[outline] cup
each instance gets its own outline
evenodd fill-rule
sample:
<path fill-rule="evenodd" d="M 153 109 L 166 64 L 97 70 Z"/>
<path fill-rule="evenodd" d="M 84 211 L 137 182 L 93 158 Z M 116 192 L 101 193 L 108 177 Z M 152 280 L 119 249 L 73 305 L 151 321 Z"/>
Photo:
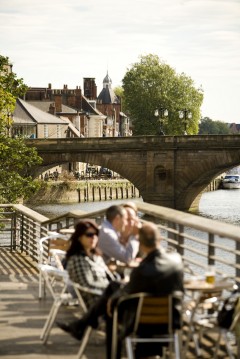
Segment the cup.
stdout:
<path fill-rule="evenodd" d="M 205 278 L 206 282 L 210 284 L 214 284 L 215 282 L 215 270 L 214 266 L 208 266 L 207 271 L 205 273 Z"/>
<path fill-rule="evenodd" d="M 124 269 L 124 282 L 127 283 L 129 282 L 132 269 L 127 267 Z"/>

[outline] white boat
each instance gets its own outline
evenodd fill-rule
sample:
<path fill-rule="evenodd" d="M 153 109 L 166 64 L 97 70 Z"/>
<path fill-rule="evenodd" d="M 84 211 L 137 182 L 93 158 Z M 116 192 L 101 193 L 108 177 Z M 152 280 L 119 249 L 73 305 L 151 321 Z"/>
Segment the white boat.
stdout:
<path fill-rule="evenodd" d="M 224 189 L 240 189 L 240 175 L 235 174 L 233 175 L 226 175 L 223 180 L 222 183 L 223 190 Z"/>

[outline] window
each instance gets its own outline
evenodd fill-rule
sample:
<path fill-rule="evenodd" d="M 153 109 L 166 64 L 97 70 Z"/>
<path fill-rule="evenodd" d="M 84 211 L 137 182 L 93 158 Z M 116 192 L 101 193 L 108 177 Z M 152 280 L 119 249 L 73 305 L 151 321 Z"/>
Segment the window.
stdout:
<path fill-rule="evenodd" d="M 44 138 L 48 138 L 48 125 L 44 124 Z"/>
<path fill-rule="evenodd" d="M 60 125 L 57 125 L 57 138 L 60 138 L 61 136 L 61 134 Z"/>

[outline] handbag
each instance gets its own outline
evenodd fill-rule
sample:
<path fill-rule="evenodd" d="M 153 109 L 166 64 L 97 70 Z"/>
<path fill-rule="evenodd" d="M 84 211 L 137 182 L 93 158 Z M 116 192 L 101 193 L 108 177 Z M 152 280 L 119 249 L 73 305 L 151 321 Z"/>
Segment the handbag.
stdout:
<path fill-rule="evenodd" d="M 228 329 L 231 327 L 234 317 L 235 308 L 237 304 L 240 297 L 238 292 L 234 292 L 227 298 L 226 298 L 224 302 L 222 307 L 219 312 L 217 318 L 218 325 L 222 328 Z"/>

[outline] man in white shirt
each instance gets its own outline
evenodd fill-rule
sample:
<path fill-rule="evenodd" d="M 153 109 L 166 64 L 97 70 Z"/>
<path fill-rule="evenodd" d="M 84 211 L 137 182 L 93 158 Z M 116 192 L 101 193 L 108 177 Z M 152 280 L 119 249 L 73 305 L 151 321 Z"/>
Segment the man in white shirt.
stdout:
<path fill-rule="evenodd" d="M 113 205 L 108 208 L 106 212 L 106 218 L 100 227 L 99 236 L 99 240 L 98 245 L 103 254 L 103 258 L 107 264 L 111 259 L 114 259 L 126 263 L 128 263 L 135 258 L 138 252 L 139 246 L 138 240 L 134 237 L 130 238 L 126 243 L 121 243 L 122 234 L 124 233 L 128 225 L 129 217 L 134 214 L 130 212 L 132 211 L 127 211 L 127 209 L 117 205 Z"/>

